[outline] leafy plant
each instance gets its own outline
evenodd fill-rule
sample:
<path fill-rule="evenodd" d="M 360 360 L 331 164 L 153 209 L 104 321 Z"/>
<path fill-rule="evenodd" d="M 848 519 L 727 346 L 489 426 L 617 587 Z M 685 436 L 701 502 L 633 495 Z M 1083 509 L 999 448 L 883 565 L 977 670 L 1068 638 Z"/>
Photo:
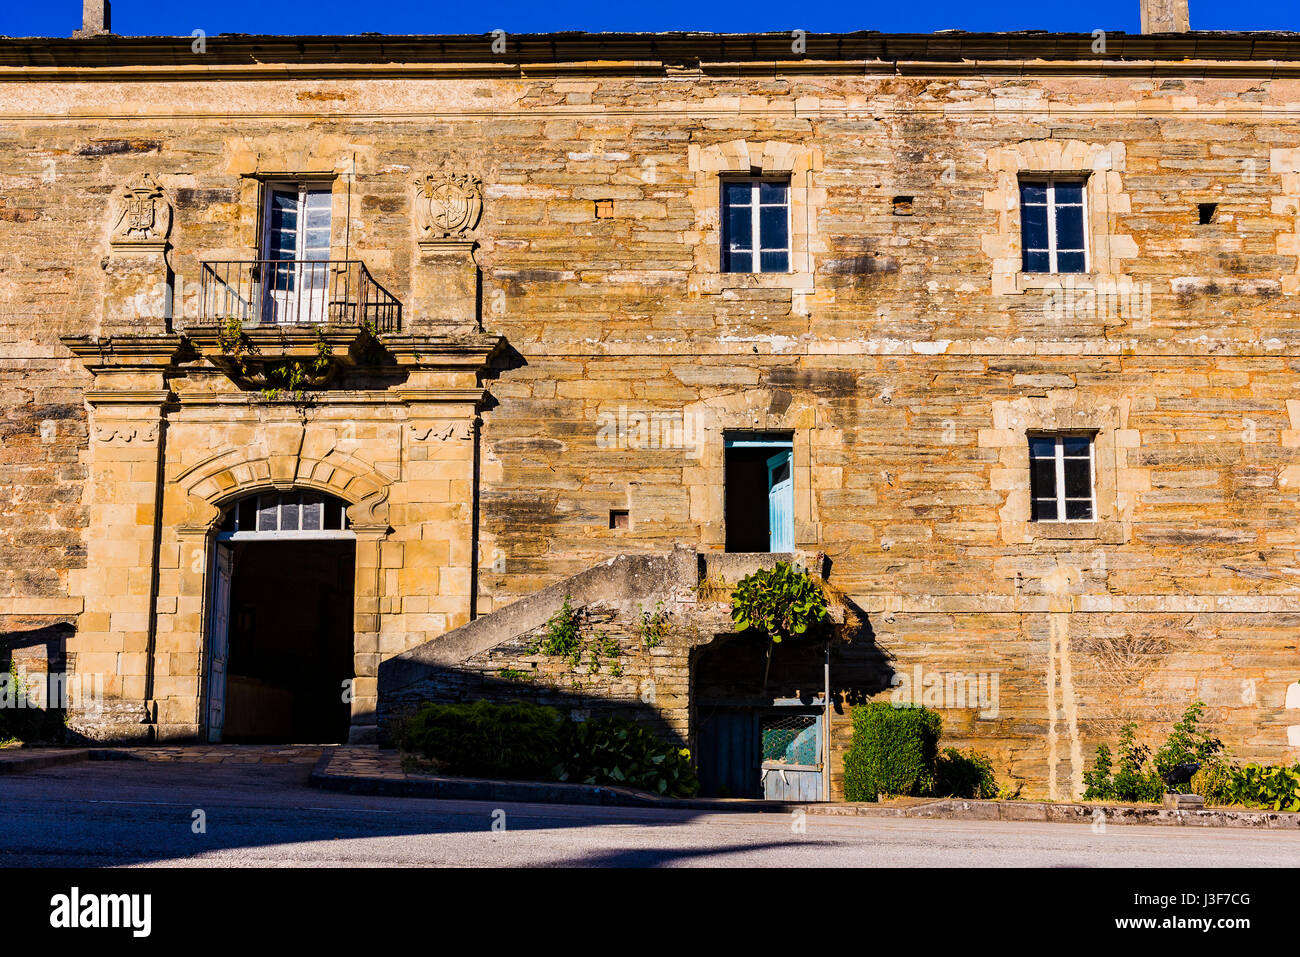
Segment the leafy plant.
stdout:
<path fill-rule="evenodd" d="M 935 766 L 935 783 L 933 792 L 935 796 L 977 799 L 993 799 L 1000 794 L 991 762 L 987 755 L 973 750 L 966 752 L 953 748 L 946 748 L 938 754 Z"/>
<path fill-rule="evenodd" d="M 667 637 L 670 627 L 669 613 L 663 610 L 664 601 L 660 600 L 656 604 L 653 612 L 646 611 L 639 603 L 640 617 L 637 623 L 637 630 L 643 644 L 647 648 L 659 647 Z"/>
<path fill-rule="evenodd" d="M 1186 710 L 1154 757 L 1156 772 L 1163 777 L 1179 765 L 1194 762 L 1205 766 L 1216 762 L 1224 749 L 1222 741 L 1209 736 L 1198 727 L 1206 705 L 1202 700 L 1196 700 Z"/>
<path fill-rule="evenodd" d="M 555 709 L 522 702 L 498 703 L 480 700 L 472 703 L 441 704 L 427 703 L 402 726 L 402 750 L 421 754 L 437 763 L 439 769 L 453 774 L 501 778 L 537 779 L 547 774 L 559 750 L 565 721 Z"/>
<path fill-rule="evenodd" d="M 551 771 L 558 781 L 627 786 L 666 796 L 687 797 L 698 792 L 698 782 L 688 749 L 674 749 L 641 725 L 624 719 L 611 717 L 592 721 L 569 723 L 563 740 L 564 752 Z"/>
<path fill-rule="evenodd" d="M 1109 746 L 1103 743 L 1097 747 L 1092 767 L 1084 771 L 1083 778 L 1086 787 L 1083 796 L 1084 801 L 1103 801 L 1114 800 L 1114 791 L 1112 757 Z"/>
<path fill-rule="evenodd" d="M 1093 767 L 1083 775 L 1086 786 L 1083 800 L 1110 800 L 1140 803 L 1158 803 L 1162 801 L 1166 786 L 1158 774 L 1150 765 L 1151 750 L 1137 742 L 1137 724 L 1130 721 L 1121 730 L 1117 754 L 1117 764 L 1112 772 L 1111 755 L 1108 747 L 1103 744 L 1098 747 Z"/>
<path fill-rule="evenodd" d="M 732 592 L 732 620 L 738 630 L 755 629 L 765 634 L 775 643 L 817 632 L 828 620 L 826 596 L 820 586 L 807 573 L 787 562 L 778 561 L 773 569 L 761 569 L 741 579 Z"/>
<path fill-rule="evenodd" d="M 576 668 L 580 658 L 582 647 L 579 619 L 579 615 L 572 605 L 571 596 L 566 594 L 561 607 L 547 621 L 545 631 L 534 649 L 548 656 L 568 658 Z"/>
<path fill-rule="evenodd" d="M 1277 811 L 1300 811 L 1300 763 L 1293 767 L 1279 766 L 1265 767 L 1252 763 L 1234 770 L 1227 791 L 1228 803 L 1267 808 Z"/>
<path fill-rule="evenodd" d="M 876 801 L 879 795 L 917 796 L 930 793 L 934 790 L 938 742 L 942 729 L 942 718 L 936 711 L 922 707 L 898 707 L 886 702 L 872 702 L 852 709 L 853 736 L 844 760 L 844 777 L 846 798 L 851 801 Z"/>
<path fill-rule="evenodd" d="M 687 797 L 698 792 L 698 783 L 689 750 L 673 747 L 639 724 L 617 717 L 585 722 L 572 721 L 551 708 L 525 702 L 500 703 L 481 700 L 472 703 L 426 704 L 403 724 L 400 743 L 404 751 L 424 756 L 442 773 L 503 779 L 548 780 L 633 787 L 666 796 Z"/>

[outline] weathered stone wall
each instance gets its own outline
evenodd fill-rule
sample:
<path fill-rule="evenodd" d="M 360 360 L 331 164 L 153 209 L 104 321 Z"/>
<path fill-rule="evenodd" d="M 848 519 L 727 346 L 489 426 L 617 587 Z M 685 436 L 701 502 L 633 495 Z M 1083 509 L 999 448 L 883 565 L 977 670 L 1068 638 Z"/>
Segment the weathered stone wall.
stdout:
<path fill-rule="evenodd" d="M 899 669 L 1000 673 L 999 716 L 945 713 L 952 737 L 993 752 L 1000 769 L 1043 791 L 1070 791 L 1092 746 L 1130 717 L 1152 735 L 1198 694 L 1230 747 L 1246 759 L 1294 759 L 1284 689 L 1298 676 L 1295 503 L 1300 476 L 1300 389 L 1296 385 L 1300 212 L 1300 81 L 1259 77 L 1197 79 L 1194 63 L 1182 75 L 988 76 L 732 75 L 224 79 L 202 82 L 0 79 L 0 154 L 6 157 L 0 240 L 6 499 L 0 610 L 6 630 L 77 618 L 83 599 L 67 572 L 84 564 L 87 429 L 79 392 L 90 381 L 57 337 L 99 332 L 110 193 L 131 174 L 150 170 L 175 198 L 170 260 L 185 301 L 204 261 L 254 256 L 258 175 L 301 170 L 335 173 L 335 225 L 380 282 L 410 302 L 417 254 L 409 211 L 409 180 L 445 159 L 484 178 L 484 213 L 478 228 L 482 324 L 510 345 L 489 381 L 480 442 L 478 570 L 471 577 L 467 547 L 445 561 L 439 592 L 476 587 L 481 614 L 619 552 L 723 544 L 721 430 L 734 427 L 794 431 L 797 545 L 829 554 L 832 582 L 864 609 Z M 1018 218 L 1008 192 L 1018 170 L 1088 171 L 1101 298 L 1041 288 L 1016 275 Z M 788 277 L 717 275 L 716 174 L 742 165 L 799 174 L 795 199 L 808 270 Z M 1100 521 L 1095 529 L 1040 529 L 1027 521 L 1026 429 L 1098 428 Z M 425 604 L 429 561 L 417 548 L 378 557 L 374 656 L 423 642 L 459 612 Z M 684 416 L 687 448 L 630 448 L 608 424 L 653 411 Z M 176 433 L 181 443 L 252 442 L 261 421 L 229 404 L 217 424 Z M 187 606 L 183 651 L 197 657 L 202 607 Z M 1220 203 L 1214 223 L 1197 225 L 1199 202 Z M 630 510 L 630 529 L 609 528 L 613 508 Z M 337 416 L 372 426 L 365 403 Z M 208 371 L 174 390 L 211 389 Z M 413 548 L 412 526 L 394 521 L 397 538 Z M 394 460 L 366 445 L 366 466 Z M 612 199 L 612 216 L 596 218 L 597 199 Z M 365 442 L 391 445 L 378 424 Z M 189 467 L 183 447 L 169 478 Z"/>

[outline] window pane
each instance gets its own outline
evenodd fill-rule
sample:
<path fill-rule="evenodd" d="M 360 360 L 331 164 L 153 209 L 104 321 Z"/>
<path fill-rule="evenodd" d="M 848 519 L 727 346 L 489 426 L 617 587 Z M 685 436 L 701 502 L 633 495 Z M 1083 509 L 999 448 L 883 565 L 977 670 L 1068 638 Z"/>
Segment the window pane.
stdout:
<path fill-rule="evenodd" d="M 1032 510 L 1031 519 L 1034 521 L 1058 521 L 1057 504 L 1055 499 L 1034 499 L 1032 505 Z"/>
<path fill-rule="evenodd" d="M 740 205 L 749 206 L 751 202 L 752 186 L 749 182 L 724 182 L 723 189 L 724 206 L 730 207 Z"/>
<path fill-rule="evenodd" d="M 1040 273 L 1050 272 L 1050 259 L 1047 251 L 1032 251 L 1025 248 L 1023 256 L 1023 267 L 1025 272 Z"/>
<path fill-rule="evenodd" d="M 1082 204 L 1083 184 L 1079 182 L 1055 182 L 1055 196 L 1057 204 Z"/>
<path fill-rule="evenodd" d="M 1065 493 L 1068 498 L 1076 498 L 1091 499 L 1091 473 L 1090 464 L 1087 459 L 1068 459 L 1064 461 L 1065 484 Z"/>
<path fill-rule="evenodd" d="M 1063 448 L 1063 454 L 1068 457 L 1073 456 L 1080 456 L 1087 457 L 1092 440 L 1090 436 L 1063 436 L 1061 440 Z"/>
<path fill-rule="evenodd" d="M 322 517 L 323 503 L 318 497 L 304 494 L 302 509 L 302 520 L 301 527 L 304 531 L 322 529 Z"/>
<path fill-rule="evenodd" d="M 257 531 L 278 531 L 278 520 L 279 504 L 276 498 L 270 496 L 269 501 L 264 501 L 259 497 L 258 506 Z"/>
<path fill-rule="evenodd" d="M 778 207 L 762 207 L 760 211 L 760 234 L 761 248 L 767 250 L 788 250 L 788 216 L 786 206 Z"/>
<path fill-rule="evenodd" d="M 1070 520 L 1089 520 L 1093 519 L 1091 504 L 1090 500 L 1066 500 L 1066 517 Z"/>
<path fill-rule="evenodd" d="M 1056 213 L 1057 243 L 1058 250 L 1080 250 L 1084 249 L 1083 236 L 1083 222 L 1082 207 L 1076 206 L 1057 207 Z"/>
<path fill-rule="evenodd" d="M 749 249 L 752 245 L 752 208 L 748 206 L 742 207 L 732 207 L 728 209 L 726 225 L 728 243 L 733 248 L 739 247 Z"/>
<path fill-rule="evenodd" d="M 1048 219 L 1046 206 L 1024 206 L 1022 210 L 1022 246 L 1026 249 L 1042 250 L 1048 248 Z"/>
<path fill-rule="evenodd" d="M 729 272 L 739 272 L 746 273 L 753 272 L 753 258 L 751 253 L 747 252 L 739 252 L 733 251 L 727 256 L 728 260 L 725 270 Z"/>
<path fill-rule="evenodd" d="M 281 504 L 280 529 L 284 531 L 295 531 L 300 529 L 300 504 L 295 496 L 289 496 Z"/>
<path fill-rule="evenodd" d="M 761 260 L 762 272 L 786 272 L 789 270 L 788 259 L 788 253 L 784 251 L 776 252 L 761 252 Z"/>
<path fill-rule="evenodd" d="M 1047 200 L 1047 188 L 1045 183 L 1021 183 L 1021 200 L 1022 206 L 1033 203 L 1040 204 L 1045 204 Z"/>
<path fill-rule="evenodd" d="M 788 186 L 784 183 L 760 182 L 759 187 L 760 204 L 766 205 L 779 204 L 783 206 L 787 205 Z"/>
<path fill-rule="evenodd" d="M 1035 458 L 1050 458 L 1054 457 L 1056 440 L 1051 437 L 1030 437 L 1029 442 L 1031 456 Z"/>
<path fill-rule="evenodd" d="M 246 531 L 256 530 L 257 520 L 256 508 L 257 502 L 256 497 L 243 500 L 239 503 L 238 512 L 239 512 L 238 523 L 239 530 Z"/>
<path fill-rule="evenodd" d="M 1055 461 L 1048 459 L 1035 459 L 1032 463 L 1031 481 L 1032 495 L 1037 498 L 1056 499 L 1056 484 Z"/>
<path fill-rule="evenodd" d="M 1085 257 L 1083 252 L 1058 252 L 1058 267 L 1057 271 L 1061 273 L 1081 273 L 1085 272 Z"/>

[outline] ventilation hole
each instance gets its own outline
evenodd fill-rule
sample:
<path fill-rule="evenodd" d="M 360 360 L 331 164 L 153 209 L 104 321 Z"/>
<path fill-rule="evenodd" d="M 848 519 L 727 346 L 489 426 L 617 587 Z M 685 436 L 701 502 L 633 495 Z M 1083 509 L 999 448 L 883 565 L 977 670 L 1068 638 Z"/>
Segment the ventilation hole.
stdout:
<path fill-rule="evenodd" d="M 894 215 L 903 216 L 909 216 L 913 215 L 913 210 L 914 196 L 895 196 L 893 199 L 893 211 Z"/>
<path fill-rule="evenodd" d="M 1218 212 L 1218 203 L 1202 203 L 1198 205 L 1199 225 L 1209 225 L 1217 222 Z"/>
<path fill-rule="evenodd" d="M 629 528 L 629 514 L 628 510 L 620 510 L 610 510 L 609 517 L 609 529 L 616 529 L 625 530 Z"/>

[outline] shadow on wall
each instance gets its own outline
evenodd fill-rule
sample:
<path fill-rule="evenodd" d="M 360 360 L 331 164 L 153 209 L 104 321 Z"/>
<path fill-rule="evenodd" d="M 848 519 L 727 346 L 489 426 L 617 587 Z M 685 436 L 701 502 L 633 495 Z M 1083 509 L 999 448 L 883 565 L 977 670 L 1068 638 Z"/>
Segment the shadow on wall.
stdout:
<path fill-rule="evenodd" d="M 6 683 L 12 665 L 28 677 L 24 684 L 29 688 L 37 685 L 51 675 L 64 676 L 67 670 L 67 641 L 76 631 L 71 623 L 59 622 L 31 629 L 0 633 L 0 672 L 4 673 Z M 61 742 L 64 738 L 64 707 L 49 708 L 47 699 L 52 683 L 56 689 L 61 685 L 55 682 L 41 685 L 36 700 L 40 707 L 11 707 L 8 697 L 17 691 L 6 687 L 5 706 L 0 708 L 0 740 L 16 738 L 25 742 Z"/>
<path fill-rule="evenodd" d="M 452 704 L 483 699 L 495 702 L 521 701 L 553 708 L 572 720 L 590 720 L 608 717 L 618 717 L 638 722 L 675 748 L 689 747 L 688 742 L 666 722 L 656 704 L 653 689 L 646 689 L 645 698 L 633 695 L 618 697 L 586 693 L 524 678 L 502 678 L 471 668 L 431 665 L 416 691 L 404 695 L 395 693 L 384 709 L 386 721 L 381 727 L 381 744 L 394 747 L 400 740 L 402 722 L 424 703 Z"/>

